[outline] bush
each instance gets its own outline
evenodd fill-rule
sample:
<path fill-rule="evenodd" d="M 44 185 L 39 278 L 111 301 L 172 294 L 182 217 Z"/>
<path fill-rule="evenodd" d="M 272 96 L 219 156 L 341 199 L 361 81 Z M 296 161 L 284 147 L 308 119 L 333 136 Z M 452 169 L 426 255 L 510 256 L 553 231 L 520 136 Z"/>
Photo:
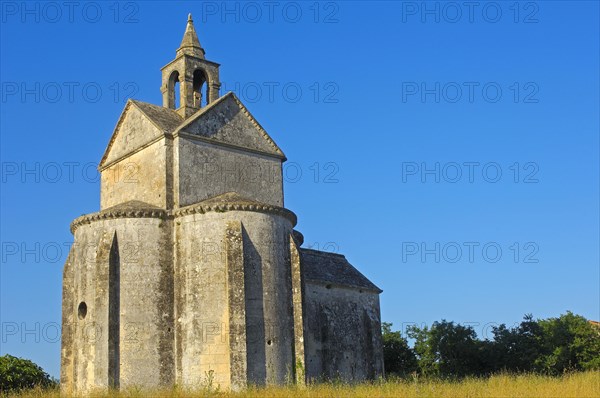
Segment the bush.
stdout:
<path fill-rule="evenodd" d="M 10 392 L 38 387 L 47 388 L 56 387 L 58 383 L 41 368 L 32 361 L 12 356 L 8 354 L 0 357 L 0 392 Z"/>

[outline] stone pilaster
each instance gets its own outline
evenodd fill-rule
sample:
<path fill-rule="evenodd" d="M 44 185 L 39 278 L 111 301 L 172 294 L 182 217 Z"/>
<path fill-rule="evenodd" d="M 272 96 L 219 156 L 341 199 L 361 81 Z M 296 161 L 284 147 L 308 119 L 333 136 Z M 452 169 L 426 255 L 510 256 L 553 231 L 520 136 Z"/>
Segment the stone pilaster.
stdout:
<path fill-rule="evenodd" d="M 291 234 L 290 237 L 290 250 L 292 285 L 293 316 L 294 320 L 294 350 L 295 362 L 294 366 L 295 370 L 296 384 L 305 385 L 305 360 L 304 345 L 303 310 L 302 306 L 303 300 L 303 289 L 300 255 L 296 244 Z"/>
<path fill-rule="evenodd" d="M 247 383 L 246 321 L 245 304 L 244 267 L 243 238 L 242 240 L 242 224 L 238 221 L 227 222 L 227 227 L 225 239 L 227 275 L 228 277 L 229 320 L 230 368 L 231 385 L 232 389 L 237 390 L 243 389 Z"/>

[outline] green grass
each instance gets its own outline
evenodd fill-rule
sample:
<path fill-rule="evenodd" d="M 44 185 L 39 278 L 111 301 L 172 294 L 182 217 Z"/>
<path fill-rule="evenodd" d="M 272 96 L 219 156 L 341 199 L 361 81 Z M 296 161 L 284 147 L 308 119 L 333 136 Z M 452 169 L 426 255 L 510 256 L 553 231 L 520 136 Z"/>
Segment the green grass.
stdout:
<path fill-rule="evenodd" d="M 282 387 L 252 388 L 238 393 L 211 390 L 187 391 L 178 389 L 145 391 L 133 388 L 124 391 L 96 394 L 92 397 L 137 398 L 148 397 L 167 398 L 210 397 L 239 398 L 330 397 L 368 398 L 373 397 L 463 397 L 473 398 L 482 397 L 573 397 L 581 398 L 590 397 L 600 397 L 600 371 L 590 371 L 586 372 L 566 374 L 561 377 L 552 377 L 536 375 L 511 375 L 501 374 L 486 378 L 468 378 L 461 381 L 419 380 L 406 380 L 386 381 L 351 385 L 339 383 L 317 384 L 304 387 Z M 44 390 L 38 389 L 11 395 L 9 397 L 28 398 L 37 398 L 41 397 L 60 398 L 59 390 Z"/>

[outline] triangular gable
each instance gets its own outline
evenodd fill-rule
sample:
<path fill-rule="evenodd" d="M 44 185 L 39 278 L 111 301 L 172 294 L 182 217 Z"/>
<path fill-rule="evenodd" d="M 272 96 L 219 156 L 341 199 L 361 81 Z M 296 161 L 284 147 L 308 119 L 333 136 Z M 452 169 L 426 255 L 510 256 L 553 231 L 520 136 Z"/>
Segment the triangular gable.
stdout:
<path fill-rule="evenodd" d="M 217 144 L 222 143 L 227 145 L 271 155 L 285 159 L 285 155 L 237 97 L 233 92 L 229 92 L 193 115 L 176 130 L 174 134 L 183 133 L 190 134 Z"/>
<path fill-rule="evenodd" d="M 132 153 L 173 129 L 183 120 L 173 111 L 166 108 L 161 108 L 165 111 L 154 109 L 159 107 L 144 103 L 139 102 L 129 99 L 119 119 L 103 156 L 98 167 L 100 168 L 128 154 Z"/>

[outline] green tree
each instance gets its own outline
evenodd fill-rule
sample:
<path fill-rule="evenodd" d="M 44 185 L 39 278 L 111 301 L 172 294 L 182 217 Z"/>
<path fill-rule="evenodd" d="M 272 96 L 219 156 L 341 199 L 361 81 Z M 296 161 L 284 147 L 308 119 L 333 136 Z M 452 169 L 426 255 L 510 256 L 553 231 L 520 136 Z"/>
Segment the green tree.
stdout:
<path fill-rule="evenodd" d="M 402 336 L 400 331 L 391 331 L 392 323 L 383 322 L 382 327 L 384 364 L 386 373 L 390 375 L 396 375 L 405 376 L 417 370 L 417 360 L 414 351 L 410 348 L 406 339 Z"/>
<path fill-rule="evenodd" d="M 45 388 L 57 386 L 57 382 L 52 378 L 40 367 L 30 360 L 19 358 L 7 354 L 0 357 L 0 392 L 8 392 L 32 388 L 39 386 Z"/>
<path fill-rule="evenodd" d="M 501 371 L 518 372 L 538 372 L 556 375 L 569 371 L 600 369 L 600 330 L 583 317 L 568 312 L 560 317 L 538 320 L 534 320 L 531 314 L 525 315 L 523 321 L 516 327 L 508 328 L 503 324 L 493 329 L 494 339 L 479 341 L 473 328 L 444 320 L 440 322 L 434 322 L 431 328 L 411 326 L 408 330 L 408 337 L 415 340 L 414 347 L 420 373 L 427 376 L 450 377 L 479 376 Z"/>
<path fill-rule="evenodd" d="M 560 374 L 566 371 L 577 370 L 600 369 L 600 333 L 586 318 L 569 312 L 558 317 L 540 320 L 539 324 L 543 332 L 543 354 L 536 360 L 536 365 L 540 370 L 552 374 Z"/>
<path fill-rule="evenodd" d="M 521 372 L 529 372 L 537 370 L 536 366 L 536 362 L 542 354 L 543 350 L 543 331 L 538 321 L 533 320 L 533 316 L 528 313 L 518 327 L 508 329 L 504 324 L 493 328 L 494 341 L 489 344 L 488 363 L 488 369 L 492 372 L 502 371 Z"/>
<path fill-rule="evenodd" d="M 443 320 L 439 322 L 434 322 L 431 328 L 411 326 L 408 331 L 408 337 L 415 339 L 414 349 L 417 355 L 420 373 L 428 376 L 459 377 L 470 375 L 479 375 L 487 372 L 483 358 L 488 343 L 478 340 L 472 327 L 460 325 Z"/>

